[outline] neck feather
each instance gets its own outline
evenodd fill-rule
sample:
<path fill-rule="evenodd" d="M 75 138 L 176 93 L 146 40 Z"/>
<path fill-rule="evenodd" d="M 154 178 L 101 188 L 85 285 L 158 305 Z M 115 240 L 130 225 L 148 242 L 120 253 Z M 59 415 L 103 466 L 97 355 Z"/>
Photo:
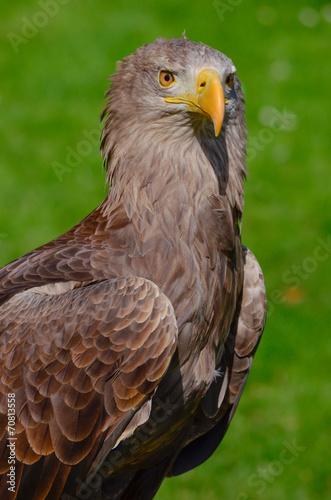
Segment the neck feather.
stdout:
<path fill-rule="evenodd" d="M 109 191 L 105 205 L 123 203 L 129 216 L 132 211 L 142 215 L 147 205 L 152 204 L 158 196 L 162 196 L 164 186 L 168 186 L 167 193 L 174 191 L 173 198 L 175 198 L 177 189 L 180 197 L 180 186 L 185 185 L 186 194 L 193 200 L 198 200 L 200 196 L 220 193 L 228 198 L 230 205 L 240 216 L 243 208 L 243 182 L 247 173 L 245 162 L 245 123 L 241 115 L 231 122 L 226 123 L 218 138 L 212 136 L 210 129 L 192 126 L 192 121 L 184 123 L 181 116 L 172 115 L 172 126 L 169 128 L 169 117 L 155 121 L 145 122 L 140 128 L 127 122 L 123 127 L 123 121 L 117 119 L 116 114 L 109 113 L 106 120 L 101 148 L 107 170 L 107 180 L 109 184 Z M 170 129 L 172 134 L 164 132 Z"/>

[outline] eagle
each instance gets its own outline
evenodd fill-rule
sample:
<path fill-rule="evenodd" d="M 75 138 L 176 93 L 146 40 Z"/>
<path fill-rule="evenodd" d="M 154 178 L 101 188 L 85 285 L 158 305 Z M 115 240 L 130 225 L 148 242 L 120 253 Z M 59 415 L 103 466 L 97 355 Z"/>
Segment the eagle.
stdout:
<path fill-rule="evenodd" d="M 0 268 L 0 389 L 1 468 L 0 498 L 10 500 L 153 499 L 164 478 L 183 474 L 207 460 L 221 442 L 237 407 L 265 325 L 266 297 L 262 271 L 252 252 L 240 244 L 244 183 L 247 173 L 245 162 L 246 129 L 244 99 L 235 67 L 228 57 L 204 44 L 191 41 L 184 37 L 171 39 L 160 38 L 141 47 L 119 63 L 106 95 L 107 101 L 102 117 L 101 148 L 109 189 L 103 202 L 87 217 L 63 235 Z"/>

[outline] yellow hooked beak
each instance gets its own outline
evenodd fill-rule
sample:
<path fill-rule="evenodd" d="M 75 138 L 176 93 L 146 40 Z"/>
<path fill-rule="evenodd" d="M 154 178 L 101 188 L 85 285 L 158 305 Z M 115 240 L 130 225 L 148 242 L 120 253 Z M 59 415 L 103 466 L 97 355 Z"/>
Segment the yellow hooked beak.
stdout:
<path fill-rule="evenodd" d="M 214 131 L 216 138 L 219 134 L 223 123 L 225 108 L 225 101 L 223 88 L 217 71 L 209 69 L 205 69 L 200 72 L 197 78 L 197 85 L 195 91 L 191 92 L 185 92 L 184 94 L 174 97 L 167 97 L 163 100 L 170 103 L 184 103 L 189 105 L 194 111 L 199 112 L 210 117 L 212 119 L 214 127 Z"/>

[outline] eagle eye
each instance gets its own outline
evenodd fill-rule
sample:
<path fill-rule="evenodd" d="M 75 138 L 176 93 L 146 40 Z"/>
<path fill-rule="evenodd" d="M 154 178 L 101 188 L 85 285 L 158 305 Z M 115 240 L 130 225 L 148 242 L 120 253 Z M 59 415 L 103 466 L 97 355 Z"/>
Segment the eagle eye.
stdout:
<path fill-rule="evenodd" d="M 167 70 L 161 70 L 159 74 L 159 82 L 162 87 L 169 87 L 175 80 L 173 73 Z"/>
<path fill-rule="evenodd" d="M 229 89 L 232 85 L 234 80 L 234 73 L 230 73 L 227 77 L 225 81 L 225 82 Z"/>

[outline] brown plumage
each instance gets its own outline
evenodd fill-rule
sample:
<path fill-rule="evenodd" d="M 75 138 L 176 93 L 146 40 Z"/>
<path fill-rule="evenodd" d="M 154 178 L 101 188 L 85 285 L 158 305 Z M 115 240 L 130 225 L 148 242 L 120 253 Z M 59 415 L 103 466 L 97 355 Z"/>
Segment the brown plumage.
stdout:
<path fill-rule="evenodd" d="M 243 181 L 246 177 L 244 100 L 234 66 L 226 56 L 204 45 L 184 39 L 160 39 L 139 49 L 120 63 L 107 96 L 101 147 L 110 188 L 104 202 L 83 221 L 65 234 L 0 269 L 0 352 L 1 421 L 0 498 L 5 499 L 148 499 L 154 496 L 164 477 L 183 473 L 200 464 L 213 453 L 228 427 L 244 387 L 265 322 L 266 301 L 262 271 L 252 253 L 241 245 L 240 227 L 243 204 Z M 15 492 L 8 491 L 9 456 L 7 418 L 7 395 L 13 393 L 16 401 L 15 446 Z"/>

